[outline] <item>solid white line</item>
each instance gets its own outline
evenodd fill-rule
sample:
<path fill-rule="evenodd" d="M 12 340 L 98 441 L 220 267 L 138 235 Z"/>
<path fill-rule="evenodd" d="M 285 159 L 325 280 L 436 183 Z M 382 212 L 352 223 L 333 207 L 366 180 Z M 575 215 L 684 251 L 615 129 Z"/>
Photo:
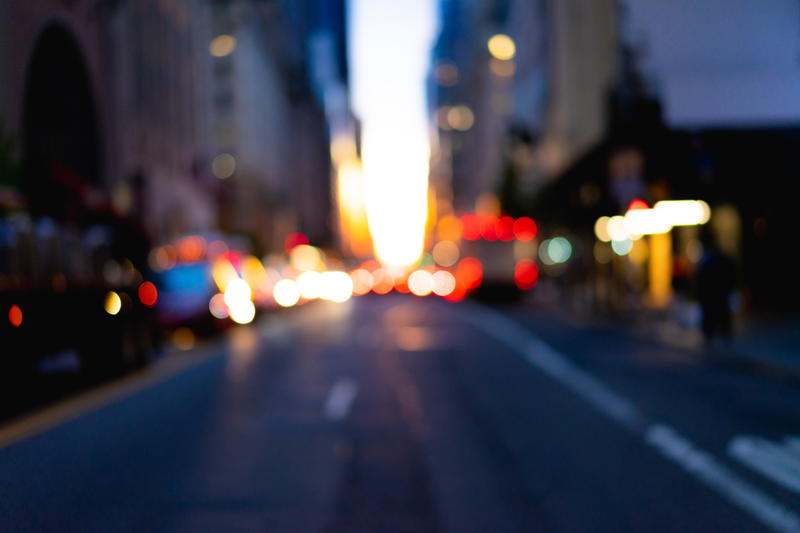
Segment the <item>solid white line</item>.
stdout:
<path fill-rule="evenodd" d="M 486 334 L 497 339 L 515 349 L 537 368 L 582 398 L 592 407 L 636 433 L 647 443 L 726 499 L 748 513 L 762 524 L 779 533 L 800 533 L 800 517 L 765 493 L 738 476 L 708 453 L 698 448 L 668 426 L 661 424 L 647 425 L 644 417 L 632 402 L 617 393 L 595 377 L 578 367 L 566 357 L 542 341 L 531 332 L 500 313 L 484 307 L 469 307 L 464 305 L 458 316 L 469 322 Z"/>
<path fill-rule="evenodd" d="M 332 387 L 327 397 L 323 410 L 324 414 L 329 420 L 336 421 L 346 418 L 349 413 L 358 391 L 358 386 L 354 380 L 349 378 L 340 378 Z"/>
<path fill-rule="evenodd" d="M 635 405 L 618 394 L 590 374 L 576 366 L 567 358 L 536 337 L 524 328 L 500 314 L 485 308 L 472 308 L 471 313 L 463 315 L 471 322 L 485 333 L 515 348 L 532 364 L 561 384 L 583 398 L 594 408 L 630 429 L 637 429 L 643 427 L 643 419 Z"/>

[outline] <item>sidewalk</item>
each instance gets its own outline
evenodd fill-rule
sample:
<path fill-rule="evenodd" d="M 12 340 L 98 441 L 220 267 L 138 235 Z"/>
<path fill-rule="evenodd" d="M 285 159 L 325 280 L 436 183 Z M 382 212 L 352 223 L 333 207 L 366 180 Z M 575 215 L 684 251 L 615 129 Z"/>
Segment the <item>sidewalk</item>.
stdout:
<path fill-rule="evenodd" d="M 700 330 L 700 312 L 698 306 L 691 302 L 683 302 L 677 301 L 669 311 L 661 316 L 649 313 L 640 315 L 635 328 L 637 334 L 643 334 L 662 343 L 699 353 L 724 362 L 748 366 L 752 370 L 784 377 L 800 382 L 800 315 L 788 316 L 751 316 L 743 314 L 734 315 L 734 335 L 730 340 L 716 339 L 707 344 Z"/>
<path fill-rule="evenodd" d="M 562 298 L 556 305 L 564 315 L 580 323 L 603 323 L 624 329 L 635 336 L 683 350 L 752 372 L 800 384 L 800 314 L 784 316 L 762 316 L 756 317 L 740 314 L 734 318 L 734 334 L 731 340 L 715 340 L 709 344 L 705 340 L 700 329 L 700 309 L 694 302 L 676 301 L 669 310 L 660 312 L 642 310 L 628 316 L 601 314 L 592 311 L 585 303 L 569 302 L 569 298 Z M 556 302 L 550 301 L 546 305 L 551 306 Z M 542 301 L 533 305 L 543 305 Z"/>

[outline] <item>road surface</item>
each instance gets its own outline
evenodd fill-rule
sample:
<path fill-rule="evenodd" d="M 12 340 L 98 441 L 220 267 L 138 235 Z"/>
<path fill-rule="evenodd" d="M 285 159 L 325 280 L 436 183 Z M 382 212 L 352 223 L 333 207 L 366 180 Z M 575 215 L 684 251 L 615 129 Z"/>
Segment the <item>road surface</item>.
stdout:
<path fill-rule="evenodd" d="M 714 364 L 687 353 L 637 339 L 612 328 L 571 326 L 547 315 L 546 310 L 505 309 L 393 295 L 360 298 L 345 304 L 315 304 L 268 317 L 255 326 L 236 328 L 226 338 L 167 358 L 150 370 L 87 393 L 0 429 L 0 531 L 5 532 L 454 532 L 735 532 L 800 531 L 800 440 L 800 390 L 784 383 Z"/>

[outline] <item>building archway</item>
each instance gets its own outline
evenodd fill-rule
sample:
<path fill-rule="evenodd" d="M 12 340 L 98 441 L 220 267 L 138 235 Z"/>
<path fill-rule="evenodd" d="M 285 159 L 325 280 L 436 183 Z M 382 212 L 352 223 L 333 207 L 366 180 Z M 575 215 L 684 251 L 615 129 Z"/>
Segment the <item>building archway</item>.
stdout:
<path fill-rule="evenodd" d="M 23 103 L 22 132 L 22 190 L 28 199 L 32 210 L 55 216 L 66 215 L 74 208 L 80 209 L 87 187 L 101 185 L 101 150 L 97 127 L 97 116 L 87 68 L 77 42 L 69 30 L 60 24 L 51 24 L 40 35 L 28 65 Z"/>

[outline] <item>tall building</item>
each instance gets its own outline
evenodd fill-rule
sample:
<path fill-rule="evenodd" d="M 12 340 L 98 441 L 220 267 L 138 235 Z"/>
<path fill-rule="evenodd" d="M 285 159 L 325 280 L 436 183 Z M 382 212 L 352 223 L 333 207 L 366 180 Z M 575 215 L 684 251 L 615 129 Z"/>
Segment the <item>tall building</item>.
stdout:
<path fill-rule="evenodd" d="M 0 179 L 0 185 L 29 192 L 33 202 L 64 202 L 64 190 L 71 190 L 77 202 L 102 200 L 141 220 L 159 242 L 185 232 L 219 229 L 247 235 L 259 250 L 279 248 L 287 232 L 301 230 L 321 241 L 329 236 L 330 162 L 326 117 L 311 88 L 308 45 L 316 14 L 314 3 L 243 0 L 199 0 L 94 2 L 37 1 L 0 3 L 0 81 L 0 118 L 3 136 L 15 140 L 15 152 L 7 157 L 21 160 L 20 177 Z"/>

